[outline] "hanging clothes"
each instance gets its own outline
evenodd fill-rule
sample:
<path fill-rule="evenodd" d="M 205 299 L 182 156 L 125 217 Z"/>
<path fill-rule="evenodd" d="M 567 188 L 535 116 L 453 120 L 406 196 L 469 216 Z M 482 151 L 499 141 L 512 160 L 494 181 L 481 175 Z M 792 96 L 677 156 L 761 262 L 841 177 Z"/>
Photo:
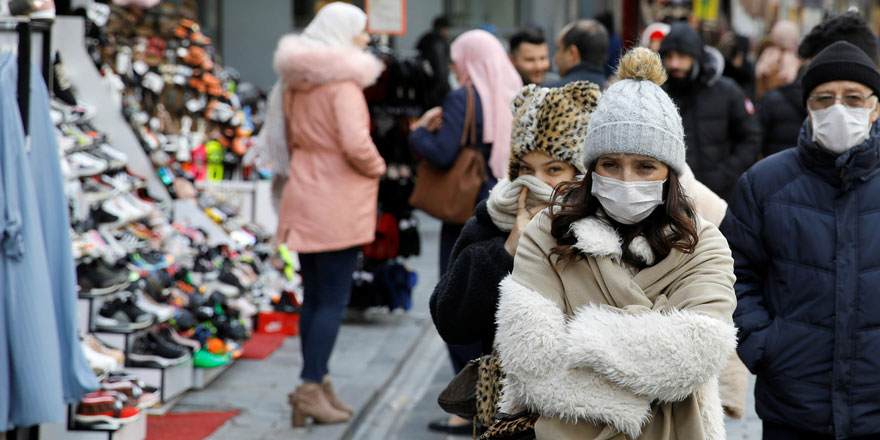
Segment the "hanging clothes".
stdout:
<path fill-rule="evenodd" d="M 30 149 L 28 156 L 33 186 L 40 194 L 36 201 L 44 240 L 47 263 L 46 267 L 55 309 L 62 367 L 63 394 L 66 403 L 77 403 L 85 393 L 98 389 L 99 385 L 82 351 L 77 331 L 76 301 L 78 296 L 73 254 L 71 244 L 69 210 L 60 166 L 59 151 L 49 108 L 50 99 L 43 77 L 36 69 L 31 69 L 29 117 Z"/>
<path fill-rule="evenodd" d="M 0 390 L 0 430 L 7 431 L 17 426 L 29 426 L 45 423 L 60 423 L 66 420 L 65 396 L 73 400 L 86 390 L 98 387 L 93 378 L 89 381 L 87 376 L 79 381 L 64 379 L 72 364 L 81 362 L 73 352 L 80 346 L 70 339 L 75 337 L 75 299 L 69 285 L 73 277 L 66 267 L 73 264 L 69 249 L 68 224 L 66 204 L 51 210 L 52 203 L 62 196 L 57 146 L 45 140 L 54 132 L 48 119 L 48 95 L 41 81 L 36 86 L 38 98 L 31 97 L 32 132 L 36 131 L 33 150 L 28 152 L 16 97 L 18 69 L 16 55 L 9 53 L 0 53 L 0 185 L 0 324 Z M 46 228 L 61 228 L 63 232 L 55 231 L 46 235 Z M 54 180 L 54 185 L 42 186 Z"/>

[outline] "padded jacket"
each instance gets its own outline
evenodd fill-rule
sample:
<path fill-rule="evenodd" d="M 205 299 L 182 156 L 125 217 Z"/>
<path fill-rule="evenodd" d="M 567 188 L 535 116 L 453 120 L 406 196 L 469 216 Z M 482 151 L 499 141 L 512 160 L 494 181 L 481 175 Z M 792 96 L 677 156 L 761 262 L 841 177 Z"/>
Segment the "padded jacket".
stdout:
<path fill-rule="evenodd" d="M 880 173 L 880 123 L 873 126 L 870 139 L 839 156 L 812 143 L 809 123 L 803 124 L 797 147 L 771 156 L 755 165 L 740 178 L 721 229 L 730 243 L 735 262 L 737 308 L 733 318 L 740 330 L 738 353 L 749 369 L 757 375 L 756 411 L 763 420 L 844 438 L 880 433 L 880 243 Z"/>
<path fill-rule="evenodd" d="M 780 151 L 797 146 L 797 141 L 801 127 L 807 117 L 807 111 L 801 99 L 802 91 L 800 80 L 794 82 L 769 91 L 763 97 L 758 109 L 758 116 L 762 129 L 762 145 L 761 152 L 763 156 L 767 157 Z"/>
<path fill-rule="evenodd" d="M 724 199 L 728 199 L 739 176 L 755 162 L 760 150 L 761 136 L 760 125 L 754 114 L 754 108 L 742 90 L 732 79 L 721 76 L 723 59 L 708 50 L 700 63 L 700 73 L 688 88 L 674 88 L 667 84 L 664 88 L 680 111 L 684 128 L 687 151 L 687 161 L 698 180 Z"/>

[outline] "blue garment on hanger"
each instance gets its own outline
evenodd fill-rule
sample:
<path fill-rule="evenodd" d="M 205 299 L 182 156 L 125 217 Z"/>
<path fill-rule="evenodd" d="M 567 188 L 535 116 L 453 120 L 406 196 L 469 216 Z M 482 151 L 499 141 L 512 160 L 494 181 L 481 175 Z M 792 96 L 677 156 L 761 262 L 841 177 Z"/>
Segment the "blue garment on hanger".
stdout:
<path fill-rule="evenodd" d="M 0 430 L 7 431 L 16 426 L 28 426 L 44 423 L 60 423 L 66 420 L 62 381 L 62 366 L 55 306 L 50 279 L 54 276 L 49 271 L 37 198 L 28 161 L 24 133 L 15 92 L 17 88 L 17 58 L 13 53 L 0 53 L 0 154 L 0 257 L 0 325 L 5 326 L 5 338 L 0 344 L 4 354 L 0 356 L 0 396 L 0 409 L 6 409 L 0 416 Z"/>
<path fill-rule="evenodd" d="M 71 244 L 69 210 L 60 166 L 59 153 L 55 131 L 50 115 L 48 91 L 42 75 L 37 69 L 31 69 L 29 116 L 30 150 L 28 154 L 33 186 L 40 194 L 36 200 L 46 249 L 47 267 L 55 308 L 62 365 L 62 375 L 64 398 L 67 403 L 76 403 L 88 392 L 100 388 L 97 380 L 83 353 L 77 330 L 77 309 L 76 304 L 78 296 L 73 254 Z"/>

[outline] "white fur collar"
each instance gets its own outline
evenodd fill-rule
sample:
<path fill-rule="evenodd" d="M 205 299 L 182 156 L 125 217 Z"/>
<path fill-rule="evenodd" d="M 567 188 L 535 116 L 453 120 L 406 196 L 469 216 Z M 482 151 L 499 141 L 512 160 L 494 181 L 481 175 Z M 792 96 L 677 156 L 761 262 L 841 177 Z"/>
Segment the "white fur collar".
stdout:
<path fill-rule="evenodd" d="M 609 257 L 619 262 L 622 257 L 622 239 L 614 227 L 609 224 L 601 214 L 594 217 L 586 217 L 572 223 L 570 229 L 577 239 L 574 247 L 580 251 L 596 258 Z M 648 242 L 642 235 L 634 239 L 629 245 L 629 251 L 648 265 L 654 264 L 654 255 Z"/>
<path fill-rule="evenodd" d="M 307 45 L 299 35 L 288 35 L 281 38 L 274 55 L 274 67 L 280 78 L 286 82 L 321 84 L 342 81 L 354 81 L 363 89 L 375 83 L 377 79 L 384 69 L 384 64 L 375 56 L 355 48 Z"/>

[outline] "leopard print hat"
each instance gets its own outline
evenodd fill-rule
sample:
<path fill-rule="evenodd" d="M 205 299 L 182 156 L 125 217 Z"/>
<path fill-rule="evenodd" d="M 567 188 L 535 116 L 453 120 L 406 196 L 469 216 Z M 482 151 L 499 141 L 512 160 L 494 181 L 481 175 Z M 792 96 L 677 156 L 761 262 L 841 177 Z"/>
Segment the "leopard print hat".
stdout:
<path fill-rule="evenodd" d="M 587 81 L 576 81 L 559 88 L 545 88 L 531 84 L 521 89 L 511 101 L 513 117 L 510 160 L 508 170 L 508 177 L 511 181 L 518 177 L 521 158 L 531 152 L 536 151 L 544 152 L 554 158 L 570 164 L 580 173 L 584 172 L 582 160 L 584 142 L 590 117 L 601 95 L 599 86 Z"/>

